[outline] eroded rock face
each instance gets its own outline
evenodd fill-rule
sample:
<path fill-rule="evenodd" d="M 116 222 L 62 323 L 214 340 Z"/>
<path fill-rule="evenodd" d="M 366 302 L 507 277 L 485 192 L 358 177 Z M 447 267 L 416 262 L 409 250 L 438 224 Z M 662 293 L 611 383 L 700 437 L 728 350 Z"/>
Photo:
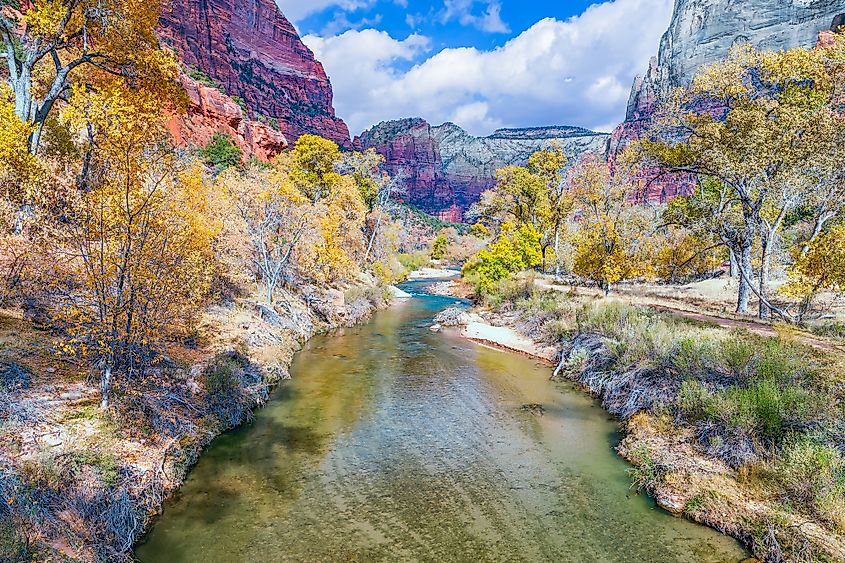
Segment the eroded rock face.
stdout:
<path fill-rule="evenodd" d="M 733 45 L 749 42 L 758 49 L 778 50 L 800 47 L 813 47 L 817 43 L 820 32 L 838 28 L 845 14 L 845 0 L 687 0 L 676 0 L 672 20 L 669 28 L 662 38 L 657 59 L 653 61 L 646 75 L 635 79 L 628 110 L 628 120 L 636 119 L 638 114 L 647 113 L 656 96 L 665 95 L 671 88 L 688 85 L 701 67 L 724 58 Z"/>
<path fill-rule="evenodd" d="M 305 133 L 318 134 L 349 147 L 349 132 L 344 122 L 336 117 L 332 104 L 332 89 L 323 67 L 300 39 L 295 29 L 279 10 L 273 0 L 250 0 L 244 3 L 233 0 L 173 0 L 164 6 L 159 33 L 164 44 L 172 47 L 185 64 L 201 71 L 221 85 L 229 95 L 242 98 L 253 117 L 260 115 L 276 119 L 283 134 L 292 142 Z"/>
<path fill-rule="evenodd" d="M 608 135 L 573 127 L 557 127 L 522 129 L 502 129 L 487 137 L 475 137 L 452 123 L 434 126 L 419 118 L 382 122 L 355 139 L 355 146 L 360 149 L 372 148 L 385 156 L 387 169 L 392 176 L 403 178 L 408 202 L 445 220 L 459 221 L 470 206 L 477 201 L 481 193 L 495 185 L 495 171 L 505 165 L 524 165 L 532 153 L 549 147 L 554 141 L 560 145 L 571 160 L 588 151 L 603 153 L 606 149 Z"/>
<path fill-rule="evenodd" d="M 253 157 L 267 161 L 283 151 L 289 144 L 282 133 L 263 123 L 248 119 L 243 110 L 232 98 L 216 89 L 197 82 L 182 74 L 180 81 L 187 95 L 187 107 L 186 112 L 172 115 L 168 121 L 167 126 L 177 146 L 206 146 L 216 133 L 222 133 L 231 137 L 232 141 L 240 147 L 247 159 Z"/>
<path fill-rule="evenodd" d="M 675 87 L 688 86 L 701 66 L 722 60 L 735 44 L 749 42 L 758 49 L 777 50 L 798 47 L 812 47 L 829 35 L 829 30 L 837 30 L 845 21 L 845 0 L 676 0 L 671 24 L 661 41 L 658 58 L 652 59 L 647 74 L 635 78 L 627 110 L 626 121 L 613 132 L 609 146 L 608 158 L 613 161 L 630 142 L 640 137 L 648 129 L 656 104 Z M 657 171 L 646 171 L 648 183 L 645 199 L 652 203 L 662 202 L 689 191 L 692 185 L 690 178 L 662 175 Z"/>

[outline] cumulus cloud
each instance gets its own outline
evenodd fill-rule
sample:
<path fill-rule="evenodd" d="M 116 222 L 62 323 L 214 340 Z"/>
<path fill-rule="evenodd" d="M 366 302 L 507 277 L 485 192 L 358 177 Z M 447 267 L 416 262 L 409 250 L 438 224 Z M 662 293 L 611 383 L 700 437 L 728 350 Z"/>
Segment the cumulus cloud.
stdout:
<path fill-rule="evenodd" d="M 650 56 L 656 54 L 660 36 L 668 26 L 673 0 L 616 0 L 591 6 L 582 14 L 564 21 L 543 19 L 499 48 L 487 51 L 470 48 L 449 48 L 433 54 L 428 51 L 431 42 L 417 34 L 401 40 L 374 29 L 352 30 L 332 37 L 306 36 L 304 40 L 326 67 L 334 85 L 336 109 L 355 133 L 383 120 L 419 115 L 433 123 L 453 121 L 477 134 L 486 134 L 499 125 L 512 127 L 569 124 L 607 131 L 624 117 L 626 101 L 634 75 L 645 71 Z"/>
<path fill-rule="evenodd" d="M 474 0 L 445 0 L 443 9 L 440 13 L 440 20 L 444 23 L 454 20 L 465 26 L 472 26 L 489 33 L 510 33 L 510 28 L 501 18 L 501 5 L 499 1 L 493 0 L 478 2 Z M 483 4 L 482 12 L 478 14 L 474 11 L 477 3 Z"/>

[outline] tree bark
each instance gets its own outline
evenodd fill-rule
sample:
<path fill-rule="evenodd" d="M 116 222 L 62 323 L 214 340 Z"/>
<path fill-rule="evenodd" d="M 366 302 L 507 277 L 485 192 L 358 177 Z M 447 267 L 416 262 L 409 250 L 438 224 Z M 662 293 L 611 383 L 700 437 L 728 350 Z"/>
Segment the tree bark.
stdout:
<path fill-rule="evenodd" d="M 750 282 L 753 276 L 751 265 L 751 246 L 750 242 L 743 242 L 740 254 L 738 257 L 738 268 L 741 272 L 740 277 L 736 312 L 742 314 L 747 313 L 748 311 L 751 291 Z"/>
<path fill-rule="evenodd" d="M 112 366 L 107 362 L 102 371 L 100 384 L 101 396 L 101 409 L 109 409 L 109 398 L 111 386 L 112 372 Z"/>

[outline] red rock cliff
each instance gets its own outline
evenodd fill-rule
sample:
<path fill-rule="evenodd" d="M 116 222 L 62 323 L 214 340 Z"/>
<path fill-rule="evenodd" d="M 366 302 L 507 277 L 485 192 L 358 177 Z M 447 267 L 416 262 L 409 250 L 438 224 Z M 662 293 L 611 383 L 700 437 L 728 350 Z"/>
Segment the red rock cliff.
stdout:
<path fill-rule="evenodd" d="M 345 123 L 336 116 L 332 104 L 332 89 L 323 67 L 301 40 L 293 26 L 282 14 L 272 0 L 171 0 L 162 10 L 160 33 L 163 44 L 172 47 L 187 66 L 200 70 L 223 87 L 228 95 L 242 98 L 253 118 L 260 115 L 277 120 L 282 133 L 291 143 L 305 133 L 317 134 L 335 141 L 345 147 L 349 146 L 349 132 Z"/>

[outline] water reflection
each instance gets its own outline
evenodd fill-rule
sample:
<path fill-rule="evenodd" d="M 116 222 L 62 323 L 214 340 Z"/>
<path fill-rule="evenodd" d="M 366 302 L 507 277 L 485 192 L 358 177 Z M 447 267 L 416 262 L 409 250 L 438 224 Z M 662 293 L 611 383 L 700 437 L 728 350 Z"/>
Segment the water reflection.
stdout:
<path fill-rule="evenodd" d="M 137 554 L 143 562 L 178 562 L 392 560 L 449 561 L 738 561 L 746 555 L 731 539 L 661 512 L 645 499 L 629 494 L 625 463 L 614 455 L 615 425 L 604 412 L 576 390 L 548 382 L 548 369 L 527 359 L 476 346 L 446 334 L 433 334 L 425 328 L 432 315 L 454 300 L 422 296 L 378 315 L 370 324 L 312 340 L 296 358 L 292 369 L 293 381 L 282 386 L 252 424 L 218 439 L 204 456 Z M 543 416 L 521 409 L 528 403 L 543 404 Z"/>

